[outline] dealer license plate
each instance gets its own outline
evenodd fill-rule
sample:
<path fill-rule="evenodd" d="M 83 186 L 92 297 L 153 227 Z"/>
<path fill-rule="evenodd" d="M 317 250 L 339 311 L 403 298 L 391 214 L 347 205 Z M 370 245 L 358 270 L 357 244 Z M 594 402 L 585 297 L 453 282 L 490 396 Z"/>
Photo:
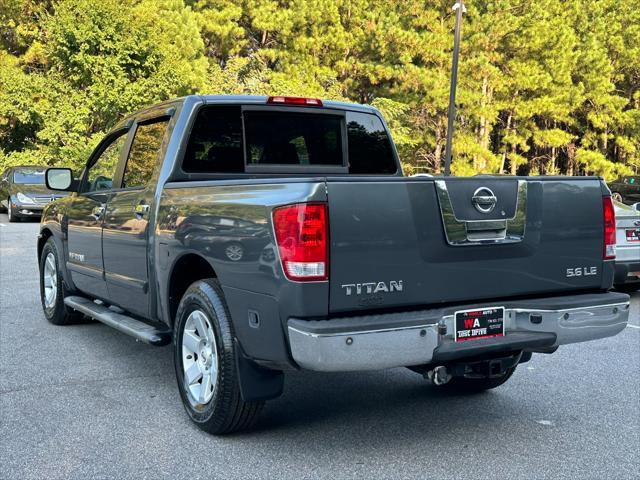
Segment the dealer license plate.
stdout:
<path fill-rule="evenodd" d="M 492 307 L 480 309 L 459 311 L 455 312 L 455 342 L 503 336 L 505 335 L 504 326 L 504 315 L 505 311 L 504 307 Z"/>
<path fill-rule="evenodd" d="M 629 242 L 640 242 L 640 228 L 635 228 L 637 229 L 626 229 L 626 241 Z"/>

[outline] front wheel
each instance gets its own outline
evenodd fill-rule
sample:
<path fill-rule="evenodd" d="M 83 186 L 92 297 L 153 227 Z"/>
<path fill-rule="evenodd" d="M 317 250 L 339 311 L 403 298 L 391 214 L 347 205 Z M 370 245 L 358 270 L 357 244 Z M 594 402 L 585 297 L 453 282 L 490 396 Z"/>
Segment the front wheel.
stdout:
<path fill-rule="evenodd" d="M 20 220 L 16 215 L 13 207 L 12 206 L 10 198 L 8 199 L 7 200 L 7 212 L 8 220 L 10 223 L 14 223 L 19 221 Z"/>
<path fill-rule="evenodd" d="M 67 293 L 59 268 L 60 262 L 60 258 L 53 238 L 49 238 L 45 244 L 40 257 L 40 287 L 41 301 L 44 314 L 48 321 L 56 325 L 65 325 L 78 322 L 83 316 L 81 314 L 70 309 L 64 304 L 64 298 Z"/>
<path fill-rule="evenodd" d="M 617 192 L 613 192 L 611 196 L 612 200 L 617 201 L 615 202 L 623 203 L 623 198 L 621 194 Z"/>
<path fill-rule="evenodd" d="M 234 330 L 221 288 L 216 280 L 208 279 L 196 282 L 189 287 L 181 300 L 176 316 L 174 343 L 174 361 L 178 386 L 182 401 L 189 416 L 201 429 L 213 434 L 224 434 L 249 428 L 254 424 L 265 402 L 245 402 L 240 395 L 239 376 L 235 360 Z"/>

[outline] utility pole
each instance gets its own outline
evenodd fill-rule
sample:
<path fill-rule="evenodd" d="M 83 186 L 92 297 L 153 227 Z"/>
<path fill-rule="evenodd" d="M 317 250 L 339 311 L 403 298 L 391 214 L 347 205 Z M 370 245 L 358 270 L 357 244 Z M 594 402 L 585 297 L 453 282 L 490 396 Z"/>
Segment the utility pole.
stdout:
<path fill-rule="evenodd" d="M 452 158 L 452 144 L 454 129 L 454 123 L 456 112 L 456 94 L 458 70 L 458 64 L 461 36 L 462 14 L 466 12 L 464 4 L 464 0 L 460 0 L 453 6 L 453 10 L 456 11 L 456 18 L 454 40 L 454 46 L 452 67 L 448 113 L 448 120 L 446 144 L 445 155 L 445 164 L 444 175 L 449 177 Z"/>

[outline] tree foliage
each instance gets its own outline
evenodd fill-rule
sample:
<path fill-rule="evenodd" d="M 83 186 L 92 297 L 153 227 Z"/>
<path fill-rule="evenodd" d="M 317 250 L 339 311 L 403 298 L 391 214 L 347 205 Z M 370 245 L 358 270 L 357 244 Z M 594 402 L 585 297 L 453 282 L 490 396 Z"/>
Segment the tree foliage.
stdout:
<path fill-rule="evenodd" d="M 191 93 L 238 93 L 313 96 L 370 103 L 382 110 L 387 118 L 407 172 L 440 172 L 443 166 L 454 19 L 451 0 L 403 0 L 147 0 L 0 0 L 0 166 L 19 163 L 62 164 L 79 168 L 97 142 L 120 116 L 147 104 Z M 463 29 L 453 171 L 457 174 L 491 173 L 534 174 L 599 174 L 609 178 L 640 169 L 640 10 L 629 0 L 468 0 Z"/>

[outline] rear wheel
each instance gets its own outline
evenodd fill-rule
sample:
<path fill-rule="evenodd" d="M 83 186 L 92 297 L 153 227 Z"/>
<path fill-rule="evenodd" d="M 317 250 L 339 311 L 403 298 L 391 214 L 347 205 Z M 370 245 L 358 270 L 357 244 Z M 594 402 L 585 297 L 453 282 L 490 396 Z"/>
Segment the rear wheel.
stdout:
<path fill-rule="evenodd" d="M 616 289 L 622 292 L 631 293 L 640 290 L 640 282 L 631 282 L 614 286 Z"/>
<path fill-rule="evenodd" d="M 246 429 L 254 424 L 265 402 L 245 402 L 240 395 L 239 378 L 235 358 L 234 332 L 229 312 L 225 302 L 222 290 L 217 281 L 209 279 L 196 282 L 189 287 L 181 300 L 176 316 L 174 343 L 174 360 L 179 391 L 185 408 L 191 419 L 202 429 L 213 434 L 223 434 Z"/>
<path fill-rule="evenodd" d="M 40 260 L 40 287 L 41 301 L 44 314 L 48 321 L 57 325 L 64 325 L 77 322 L 82 319 L 83 315 L 68 308 L 64 303 L 64 299 L 68 292 L 64 284 L 59 268 L 60 262 L 60 258 L 53 238 L 49 238 L 43 248 Z"/>

